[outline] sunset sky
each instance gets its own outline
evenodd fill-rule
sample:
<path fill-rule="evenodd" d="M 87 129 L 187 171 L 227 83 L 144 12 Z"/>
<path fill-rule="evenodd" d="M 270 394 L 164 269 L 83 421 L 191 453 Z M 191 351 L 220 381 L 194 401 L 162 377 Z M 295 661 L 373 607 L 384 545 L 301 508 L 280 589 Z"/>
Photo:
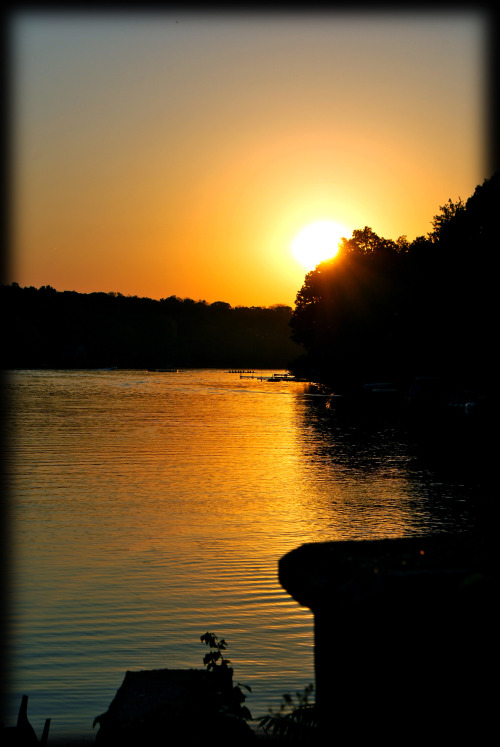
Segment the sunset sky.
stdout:
<path fill-rule="evenodd" d="M 489 174 L 486 149 L 488 17 L 481 11 L 316 13 L 96 13 L 24 12 L 10 16 L 12 161 L 12 237 L 7 282 L 83 292 L 110 291 L 159 299 L 173 295 L 243 305 L 292 304 L 308 270 L 292 255 L 291 244 L 301 230 L 314 221 L 331 220 L 346 228 L 346 236 L 368 224 L 379 236 L 395 239 L 404 234 L 411 240 L 430 231 L 432 218 L 449 199 L 467 199 Z"/>

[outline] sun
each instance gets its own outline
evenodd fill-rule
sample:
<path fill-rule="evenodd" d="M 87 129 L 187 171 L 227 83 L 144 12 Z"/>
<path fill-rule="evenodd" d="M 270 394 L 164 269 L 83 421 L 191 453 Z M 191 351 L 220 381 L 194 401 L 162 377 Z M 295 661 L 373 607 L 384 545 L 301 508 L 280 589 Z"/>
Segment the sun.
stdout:
<path fill-rule="evenodd" d="M 310 224 L 303 229 L 294 239 L 291 244 L 291 250 L 296 259 L 309 270 L 313 270 L 319 263 L 336 255 L 338 251 L 341 238 L 348 238 L 350 231 L 344 226 L 336 222 L 328 220 L 322 220 Z"/>

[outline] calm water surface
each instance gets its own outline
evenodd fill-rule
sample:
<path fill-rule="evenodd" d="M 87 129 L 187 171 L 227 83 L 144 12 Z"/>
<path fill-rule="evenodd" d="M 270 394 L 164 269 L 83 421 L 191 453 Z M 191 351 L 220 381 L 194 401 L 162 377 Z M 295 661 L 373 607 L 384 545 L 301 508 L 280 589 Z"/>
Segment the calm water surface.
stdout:
<path fill-rule="evenodd" d="M 151 373 L 144 371 L 13 371 L 6 380 L 11 407 L 8 461 L 12 595 L 10 606 L 11 684 L 5 723 L 14 724 L 22 693 L 29 694 L 29 717 L 39 737 L 46 717 L 52 718 L 50 739 L 78 736 L 93 738 L 92 719 L 107 709 L 127 670 L 201 666 L 205 648 L 198 638 L 207 630 L 226 638 L 236 680 L 253 687 L 247 704 L 255 717 L 278 704 L 283 692 L 301 689 L 314 679 L 312 613 L 294 602 L 278 584 L 276 563 L 283 554 L 305 542 L 392 537 L 467 528 L 473 520 L 470 499 L 474 487 L 463 472 L 437 468 L 408 429 L 392 421 L 375 424 L 341 422 L 325 407 L 326 398 L 308 384 L 264 382 L 217 370 L 194 370 L 175 373 Z"/>

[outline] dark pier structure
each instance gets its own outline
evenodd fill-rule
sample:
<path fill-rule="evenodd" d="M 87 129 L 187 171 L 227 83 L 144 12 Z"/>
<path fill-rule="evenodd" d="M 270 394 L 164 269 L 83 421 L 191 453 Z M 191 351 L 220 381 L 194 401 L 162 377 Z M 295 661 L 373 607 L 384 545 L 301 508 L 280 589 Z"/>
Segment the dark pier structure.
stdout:
<path fill-rule="evenodd" d="M 496 573 L 494 569 L 494 546 L 482 535 L 465 533 L 385 540 L 329 542 L 303 545 L 280 559 L 279 580 L 296 601 L 312 610 L 315 620 L 316 703 L 321 743 L 336 745 L 445 745 L 455 744 L 484 745 L 490 743 L 496 711 Z"/>

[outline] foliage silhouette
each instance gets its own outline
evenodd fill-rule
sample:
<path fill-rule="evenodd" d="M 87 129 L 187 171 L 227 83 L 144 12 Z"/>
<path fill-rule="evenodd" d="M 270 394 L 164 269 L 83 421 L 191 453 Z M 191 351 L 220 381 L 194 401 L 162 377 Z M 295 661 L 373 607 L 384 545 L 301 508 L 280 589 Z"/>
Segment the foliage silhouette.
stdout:
<path fill-rule="evenodd" d="M 279 711 L 275 712 L 270 708 L 268 714 L 260 719 L 259 725 L 268 736 L 289 741 L 306 741 L 310 744 L 317 735 L 316 709 L 314 703 L 309 702 L 309 697 L 315 688 L 311 683 L 304 689 L 303 693 L 298 692 L 294 695 L 286 692 L 282 697 Z"/>
<path fill-rule="evenodd" d="M 252 720 L 251 712 L 244 704 L 246 697 L 241 688 L 251 692 L 251 687 L 240 683 L 233 685 L 233 669 L 229 666 L 231 662 L 221 653 L 227 649 L 227 642 L 223 639 L 219 639 L 215 634 L 207 632 L 201 636 L 200 640 L 208 646 L 210 650 L 204 657 L 203 662 L 209 672 L 211 672 L 215 682 L 219 709 L 222 714 L 246 720 Z"/>
<path fill-rule="evenodd" d="M 314 689 L 313 685 L 309 684 L 302 693 L 298 692 L 294 695 L 286 692 L 282 697 L 282 702 L 277 713 L 270 708 L 267 715 L 259 719 L 259 726 L 268 736 L 289 741 L 312 741 L 317 733 L 316 713 L 314 704 L 308 700 Z M 203 658 L 203 663 L 216 679 L 216 686 L 219 697 L 220 713 L 241 719 L 249 720 L 253 719 L 247 707 L 243 705 L 246 697 L 241 688 L 251 692 L 251 687 L 238 683 L 233 686 L 233 671 L 230 660 L 224 656 L 223 652 L 228 648 L 225 639 L 219 639 L 215 634 L 207 632 L 199 638 L 211 649 Z"/>
<path fill-rule="evenodd" d="M 294 372 L 331 385 L 339 391 L 358 390 L 364 382 L 389 380 L 404 384 L 418 376 L 439 376 L 459 387 L 475 387 L 491 391 L 494 353 L 495 280 L 497 216 L 500 203 L 499 174 L 483 183 L 465 203 L 448 201 L 432 221 L 433 230 L 425 237 L 419 236 L 410 244 L 404 235 L 394 242 L 377 236 L 369 226 L 353 233 L 351 239 L 343 239 L 337 257 L 320 264 L 307 275 L 296 299 L 296 306 L 290 322 L 293 339 L 305 348 L 306 354 L 291 364 Z"/>
<path fill-rule="evenodd" d="M 59 292 L 49 286 L 22 288 L 13 282 L 10 286 L 0 286 L 0 306 L 4 320 L 8 320 L 4 327 L 2 364 L 4 368 L 101 368 L 115 366 L 123 368 L 237 367 L 242 368 L 285 367 L 300 351 L 290 338 L 289 321 L 293 310 L 286 306 L 267 307 L 233 307 L 223 302 L 208 303 L 173 296 L 159 301 L 122 295 L 117 293 L 98 293 L 82 294 L 71 291 Z"/>

